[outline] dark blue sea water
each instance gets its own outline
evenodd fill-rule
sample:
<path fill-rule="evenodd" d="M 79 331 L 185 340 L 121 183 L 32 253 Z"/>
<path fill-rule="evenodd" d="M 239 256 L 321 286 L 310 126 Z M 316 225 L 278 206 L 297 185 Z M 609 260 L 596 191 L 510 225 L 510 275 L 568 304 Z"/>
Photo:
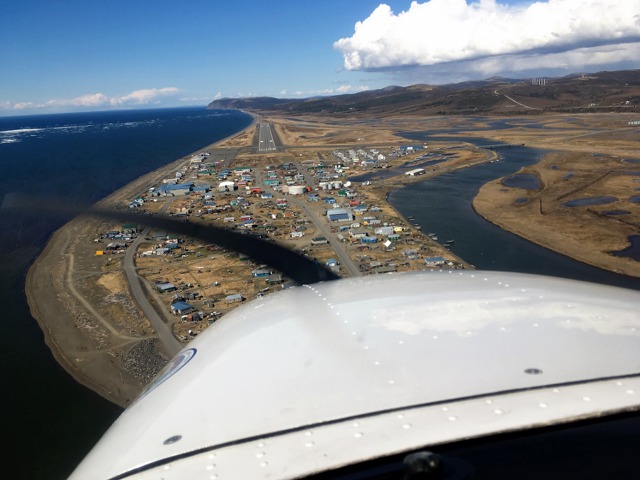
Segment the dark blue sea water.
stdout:
<path fill-rule="evenodd" d="M 29 264 L 43 247 L 51 233 L 60 226 L 60 222 L 45 218 L 23 218 L 0 211 L 0 263 L 1 267 L 0 284 L 2 334 L 0 338 L 0 357 L 2 364 L 0 396 L 0 411 L 2 416 L 3 446 L 0 469 L 3 479 L 61 479 L 66 477 L 118 415 L 120 409 L 75 382 L 55 361 L 44 342 L 42 333 L 30 315 L 24 296 L 24 276 Z M 96 201 L 141 175 L 241 130 L 251 123 L 250 116 L 238 111 L 218 111 L 201 108 L 174 109 L 84 113 L 0 118 L 0 199 L 8 192 L 30 192 L 40 196 L 53 195 L 81 203 Z"/>

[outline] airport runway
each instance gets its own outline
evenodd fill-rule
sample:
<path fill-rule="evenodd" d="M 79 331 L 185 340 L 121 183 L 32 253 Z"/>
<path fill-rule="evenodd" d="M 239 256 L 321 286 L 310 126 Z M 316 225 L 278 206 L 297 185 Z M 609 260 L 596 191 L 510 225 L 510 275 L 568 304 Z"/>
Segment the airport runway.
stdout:
<path fill-rule="evenodd" d="M 258 126 L 258 152 L 262 152 L 277 151 L 276 138 L 270 123 L 260 122 Z"/>

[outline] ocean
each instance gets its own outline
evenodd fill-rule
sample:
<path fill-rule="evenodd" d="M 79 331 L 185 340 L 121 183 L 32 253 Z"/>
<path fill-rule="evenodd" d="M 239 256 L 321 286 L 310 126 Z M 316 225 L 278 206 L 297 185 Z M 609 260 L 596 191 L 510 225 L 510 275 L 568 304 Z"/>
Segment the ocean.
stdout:
<path fill-rule="evenodd" d="M 2 267 L 0 281 L 2 335 L 0 339 L 0 356 L 2 363 L 0 406 L 5 440 L 0 468 L 4 479 L 65 479 L 122 410 L 77 383 L 56 363 L 36 322 L 30 315 L 24 294 L 25 272 L 52 233 L 61 226 L 60 221 L 45 218 L 23 217 L 0 211 L 0 263 Z M 61 197 L 80 204 L 95 202 L 140 176 L 243 129 L 251 123 L 250 115 L 237 111 L 208 110 L 200 107 L 190 108 L 99 112 L 13 117 L 0 117 L 0 199 L 12 192 Z"/>

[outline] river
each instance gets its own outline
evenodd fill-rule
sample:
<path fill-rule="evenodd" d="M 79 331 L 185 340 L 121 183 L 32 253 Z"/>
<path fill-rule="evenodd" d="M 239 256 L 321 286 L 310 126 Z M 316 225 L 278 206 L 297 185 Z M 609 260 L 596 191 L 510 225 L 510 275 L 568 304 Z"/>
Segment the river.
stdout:
<path fill-rule="evenodd" d="M 479 269 L 530 273 L 568 278 L 631 288 L 640 289 L 640 281 L 591 266 L 556 253 L 508 232 L 487 221 L 474 212 L 471 203 L 480 187 L 491 180 L 515 173 L 521 168 L 538 162 L 546 152 L 542 150 L 525 147 L 499 149 L 502 160 L 468 168 L 409 185 L 391 193 L 389 197 L 390 203 L 405 216 L 412 216 L 425 233 L 436 233 L 441 243 L 453 239 L 451 251 Z M 448 138 L 437 137 L 438 140 L 464 141 L 480 146 L 496 142 L 475 138 Z M 424 141 L 429 140 L 428 134 L 406 134 L 408 139 Z"/>

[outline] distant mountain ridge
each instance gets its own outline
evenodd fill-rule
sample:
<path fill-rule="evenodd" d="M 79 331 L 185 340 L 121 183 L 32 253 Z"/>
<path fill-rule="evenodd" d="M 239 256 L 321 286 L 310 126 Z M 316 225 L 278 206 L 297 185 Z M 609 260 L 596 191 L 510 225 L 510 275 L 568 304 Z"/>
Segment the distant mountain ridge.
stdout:
<path fill-rule="evenodd" d="M 539 113 L 556 111 L 581 112 L 607 110 L 636 112 L 640 109 L 640 70 L 625 70 L 587 74 L 574 74 L 556 78 L 545 78 L 536 82 L 531 79 L 513 79 L 497 77 L 479 81 L 471 81 L 446 85 L 429 85 L 393 86 L 350 94 L 296 99 L 266 97 L 226 98 L 215 100 L 208 105 L 209 109 L 239 109 L 259 113 L 368 115 L 377 116 L 400 114 L 404 115 L 467 114 L 488 114 Z"/>

